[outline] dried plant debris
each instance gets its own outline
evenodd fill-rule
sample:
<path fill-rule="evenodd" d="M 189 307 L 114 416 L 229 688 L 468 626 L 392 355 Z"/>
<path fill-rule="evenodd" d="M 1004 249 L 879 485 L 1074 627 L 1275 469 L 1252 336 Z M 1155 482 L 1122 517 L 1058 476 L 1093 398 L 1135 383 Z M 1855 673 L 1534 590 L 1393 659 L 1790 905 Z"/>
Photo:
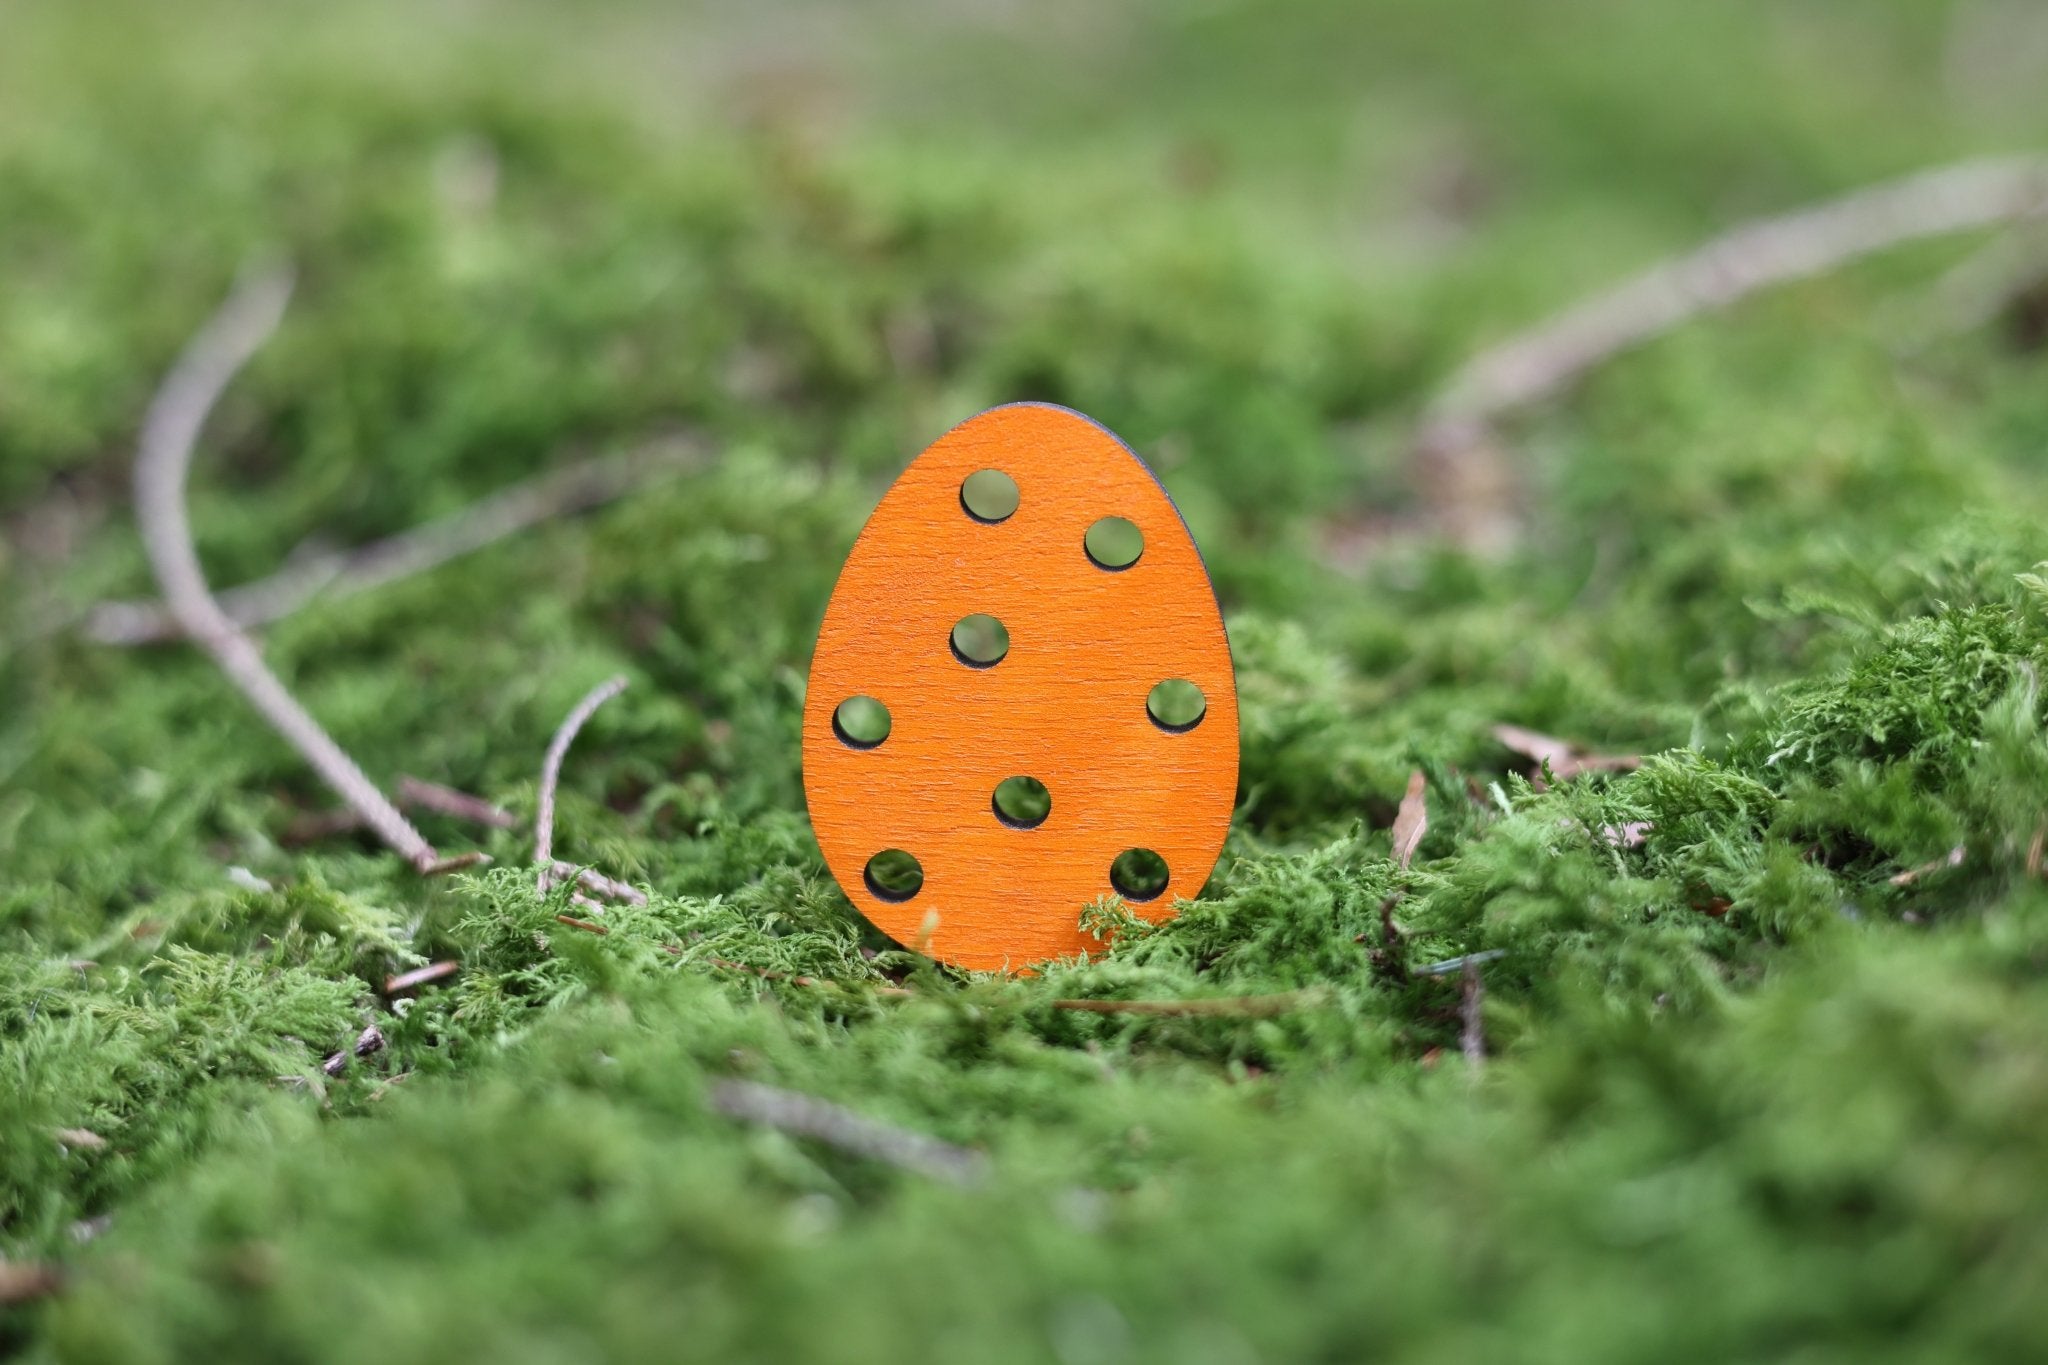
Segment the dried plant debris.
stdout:
<path fill-rule="evenodd" d="M 1563 781 L 1587 772 L 1600 771 L 1614 772 L 1631 770 L 1640 766 L 1642 757 L 1634 755 L 1604 755 L 1588 752 L 1570 742 L 1515 725 L 1501 724 L 1493 727 L 1492 734 L 1501 745 L 1533 762 L 1537 769 L 1531 781 L 1540 784 L 1548 778 Z"/>

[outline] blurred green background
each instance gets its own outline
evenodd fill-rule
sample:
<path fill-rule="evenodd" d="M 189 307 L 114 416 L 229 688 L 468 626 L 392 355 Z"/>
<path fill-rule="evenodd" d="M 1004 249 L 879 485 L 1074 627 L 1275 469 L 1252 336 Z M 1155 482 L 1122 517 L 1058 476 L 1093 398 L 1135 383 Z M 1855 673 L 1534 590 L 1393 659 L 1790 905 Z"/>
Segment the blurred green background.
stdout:
<path fill-rule="evenodd" d="M 1418 417 L 1461 360 L 1635 270 L 1740 223 L 1959 159 L 2048 148 L 2048 7 L 2035 0 L 1498 0 L 1141 4 L 47 4 L 0 2 L 0 1347 L 47 1359 L 1424 1360 L 2026 1359 L 2048 1345 L 2036 1284 L 2048 1270 L 2048 908 L 2035 833 L 2048 825 L 2041 669 L 2048 472 L 2048 237 L 2038 223 L 1911 244 L 1677 328 L 1502 427 L 1492 455 L 1512 535 L 1461 544 L 1412 456 Z M 890 476 L 954 421 L 1017 398 L 1065 402 L 1108 424 L 1160 472 L 1210 561 L 1232 634 L 1243 704 L 1243 790 L 1225 863 L 1176 923 L 1020 983 L 939 973 L 866 930 L 824 873 L 803 817 L 796 730 L 811 639 L 845 550 Z M 378 782 L 410 773 L 503 803 L 515 830 L 420 817 L 443 850 L 487 849 L 497 869 L 431 883 L 328 819 L 334 801 L 194 650 L 100 644 L 80 627 L 94 602 L 152 595 L 126 491 L 137 425 L 158 378 L 249 261 L 296 269 L 289 316 L 214 414 L 190 490 L 198 548 L 216 586 L 393 534 L 580 459 L 667 453 L 671 476 L 417 577 L 313 604 L 263 632 L 271 664 Z M 730 1074 L 791 1087 L 989 1152 L 988 1181 L 963 1192 L 712 1112 L 709 1086 Z M 557 846 L 653 892 L 600 938 L 563 926 L 524 868 L 541 749 L 576 697 L 614 671 L 633 680 L 571 753 Z M 1274 1019 L 1074 1015 L 1054 998 L 1231 996 L 1308 991 Z M 1508 722 L 1645 764 L 1551 783 L 1493 734 Z M 1413 968 L 1485 951 L 1482 1067 L 1462 1059 L 1459 979 Z M 1412 870 L 1396 866 L 1387 829 L 1413 770 L 1427 775 L 1430 829 Z M 461 968 L 410 1002 L 386 997 L 386 977 L 431 960 Z M 844 983 L 825 991 L 718 969 L 711 957 Z M 389 1046 L 332 1074 L 321 1063 L 374 1024 Z"/>

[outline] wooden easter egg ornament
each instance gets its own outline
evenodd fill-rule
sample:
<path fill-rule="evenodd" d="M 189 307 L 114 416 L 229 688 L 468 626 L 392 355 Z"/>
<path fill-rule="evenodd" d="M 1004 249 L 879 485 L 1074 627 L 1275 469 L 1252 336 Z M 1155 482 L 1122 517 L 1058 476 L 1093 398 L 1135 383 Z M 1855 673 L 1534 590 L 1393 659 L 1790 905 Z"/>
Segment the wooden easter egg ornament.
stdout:
<path fill-rule="evenodd" d="M 812 824 L 828 865 L 854 904 L 886 934 L 960 967 L 1013 970 L 1100 945 L 1078 928 L 1081 909 L 1114 891 L 1142 916 L 1161 918 L 1204 885 L 1226 837 L 1238 773 L 1238 719 L 1232 666 L 1220 610 L 1197 548 L 1167 494 L 1147 467 L 1107 429 L 1065 408 L 1033 403 L 994 408 L 951 430 L 914 460 L 886 493 L 853 546 L 826 609 L 810 673 L 804 719 L 803 776 Z"/>

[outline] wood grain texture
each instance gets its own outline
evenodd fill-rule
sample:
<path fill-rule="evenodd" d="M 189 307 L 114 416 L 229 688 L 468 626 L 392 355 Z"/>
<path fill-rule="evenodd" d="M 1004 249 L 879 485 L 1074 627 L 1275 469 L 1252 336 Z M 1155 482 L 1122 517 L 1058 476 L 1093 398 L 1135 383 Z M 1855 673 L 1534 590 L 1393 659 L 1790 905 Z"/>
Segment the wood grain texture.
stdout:
<path fill-rule="evenodd" d="M 1111 433 L 1080 414 L 1045 404 L 1016 404 L 988 411 L 949 431 L 912 463 L 886 494 L 854 545 L 827 607 L 812 665 L 805 708 L 804 779 L 813 827 L 828 864 L 850 898 L 879 928 L 905 944 L 924 939 L 931 955 L 966 968 L 1011 970 L 1098 945 L 1077 928 L 1083 906 L 1111 892 L 1110 866 L 1122 850 L 1147 847 L 1165 857 L 1171 876 L 1163 894 L 1131 908 L 1151 918 L 1170 916 L 1175 898 L 1197 895 L 1221 850 L 1235 799 L 1239 719 L 1232 666 L 1220 610 L 1197 548 L 1165 491 L 1141 461 Z M 1011 636 L 1007 656 L 986 669 L 962 664 L 948 644 L 954 623 L 975 612 L 1001 619 Z M 968 516 L 959 493 L 966 476 L 990 467 L 1008 473 L 1021 490 L 1018 510 L 995 525 Z M 1117 572 L 1098 567 L 1083 550 L 1087 528 L 1108 515 L 1129 519 L 1145 536 L 1139 561 Z M 1200 724 L 1175 734 L 1152 722 L 1145 705 L 1151 688 L 1172 677 L 1196 683 L 1208 704 Z M 1024 774 L 1049 787 L 1052 811 L 1035 829 L 1001 823 L 990 804 L 997 783 Z M 923 888 L 899 903 L 874 895 L 862 875 L 871 855 L 902 848 L 922 863 Z M 856 749 L 833 732 L 834 708 L 856 694 L 881 700 L 892 716 L 886 741 Z"/>

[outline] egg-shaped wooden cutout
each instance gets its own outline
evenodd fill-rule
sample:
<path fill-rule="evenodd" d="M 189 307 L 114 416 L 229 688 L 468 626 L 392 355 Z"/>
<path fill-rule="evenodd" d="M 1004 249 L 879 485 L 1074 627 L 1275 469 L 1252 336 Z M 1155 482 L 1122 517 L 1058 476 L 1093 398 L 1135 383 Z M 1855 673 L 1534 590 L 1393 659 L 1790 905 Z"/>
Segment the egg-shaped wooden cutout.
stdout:
<path fill-rule="evenodd" d="M 1233 669 L 1219 606 L 1196 545 L 1163 487 L 1132 451 L 1096 422 L 1059 406 L 1027 402 L 989 410 L 949 431 L 911 463 L 884 496 L 854 544 L 827 606 L 811 669 L 804 714 L 803 773 L 811 820 L 826 862 L 854 904 L 889 936 L 964 968 L 1013 970 L 1100 945 L 1078 928 L 1082 908 L 1114 891 L 1138 914 L 1160 919 L 1204 885 L 1226 838 L 1238 774 L 1238 721 Z"/>

